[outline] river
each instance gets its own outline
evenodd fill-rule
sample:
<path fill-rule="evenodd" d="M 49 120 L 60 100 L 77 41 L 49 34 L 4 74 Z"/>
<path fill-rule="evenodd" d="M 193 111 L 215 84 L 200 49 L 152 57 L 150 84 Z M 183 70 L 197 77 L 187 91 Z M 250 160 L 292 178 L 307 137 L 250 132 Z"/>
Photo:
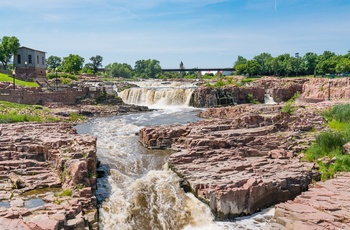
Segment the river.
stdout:
<path fill-rule="evenodd" d="M 153 111 L 118 116 L 93 118 L 87 123 L 76 126 L 78 133 L 88 133 L 97 137 L 97 156 L 101 164 L 100 170 L 107 172 L 103 177 L 97 179 L 97 198 L 100 205 L 100 229 L 130 230 L 183 229 L 187 230 L 198 229 L 212 229 L 216 230 L 227 229 L 260 229 L 266 226 L 267 219 L 272 215 L 271 210 L 267 210 L 262 213 L 246 218 L 241 218 L 234 222 L 215 222 L 209 208 L 190 194 L 183 192 L 179 185 L 180 178 L 168 168 L 166 162 L 172 151 L 168 150 L 148 150 L 139 143 L 137 134 L 141 127 L 159 125 L 182 124 L 199 120 L 196 115 L 198 109 L 188 107 L 189 99 L 193 90 L 193 84 L 187 87 L 183 85 L 167 85 L 142 82 L 141 88 L 128 90 L 123 93 L 122 97 L 125 102 L 150 106 L 157 109 Z"/>

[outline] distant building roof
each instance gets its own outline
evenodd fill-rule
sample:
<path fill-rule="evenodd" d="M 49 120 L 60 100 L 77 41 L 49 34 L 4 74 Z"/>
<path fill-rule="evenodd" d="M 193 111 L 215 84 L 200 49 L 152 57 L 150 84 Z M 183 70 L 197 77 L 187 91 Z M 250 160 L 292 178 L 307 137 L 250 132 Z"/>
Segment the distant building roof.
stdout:
<path fill-rule="evenodd" d="M 27 49 L 39 52 L 46 53 L 46 52 L 34 49 L 23 46 L 18 48 L 19 49 Z"/>

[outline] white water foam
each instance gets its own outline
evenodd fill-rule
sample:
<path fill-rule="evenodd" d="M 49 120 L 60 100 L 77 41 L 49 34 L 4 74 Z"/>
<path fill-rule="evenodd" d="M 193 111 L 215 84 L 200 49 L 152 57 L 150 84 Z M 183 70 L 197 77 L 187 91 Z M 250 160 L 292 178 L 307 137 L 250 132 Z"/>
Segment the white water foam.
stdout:
<path fill-rule="evenodd" d="M 100 209 L 100 229 L 142 230 L 173 229 L 196 230 L 260 229 L 266 224 L 270 214 L 264 214 L 243 218 L 233 222 L 215 222 L 208 206 L 202 203 L 191 194 L 184 193 L 179 184 L 180 177 L 163 165 L 167 162 L 169 152 L 147 150 L 138 143 L 138 138 L 135 134 L 142 127 L 152 125 L 173 124 L 177 123 L 181 124 L 195 120 L 193 108 L 185 108 L 189 94 L 185 90 L 194 90 L 183 88 L 172 95 L 184 94 L 181 106 L 175 106 L 168 101 L 153 100 L 153 106 L 157 105 L 156 101 L 167 109 L 137 114 L 130 114 L 122 116 L 107 118 L 96 118 L 86 125 L 87 132 L 97 136 L 98 158 L 106 165 L 110 167 L 110 175 L 98 180 L 98 195 L 104 200 Z M 157 87 L 154 91 L 162 90 L 164 87 Z M 136 97 L 144 97 L 145 93 Z M 171 95 L 168 91 L 165 95 Z"/>
<path fill-rule="evenodd" d="M 138 82 L 132 82 L 140 87 L 130 88 L 125 90 L 117 94 L 123 99 L 124 103 L 138 105 L 147 106 L 153 109 L 162 109 L 172 107 L 188 107 L 190 103 L 191 97 L 195 87 L 195 85 L 191 83 L 183 82 L 173 82 L 151 81 L 142 81 Z"/>
<path fill-rule="evenodd" d="M 264 97 L 264 103 L 267 104 L 273 105 L 271 104 L 277 104 L 274 100 L 272 96 L 268 94 L 265 94 Z"/>

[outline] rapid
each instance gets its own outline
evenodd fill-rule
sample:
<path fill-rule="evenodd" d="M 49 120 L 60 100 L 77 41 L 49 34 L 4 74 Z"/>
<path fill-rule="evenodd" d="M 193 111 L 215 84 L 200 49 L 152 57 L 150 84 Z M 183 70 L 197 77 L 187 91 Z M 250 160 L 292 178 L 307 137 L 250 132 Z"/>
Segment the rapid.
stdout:
<path fill-rule="evenodd" d="M 126 103 L 148 106 L 156 110 L 147 112 L 118 116 L 94 118 L 87 123 L 76 126 L 77 132 L 90 134 L 97 137 L 97 156 L 101 164 L 99 170 L 107 173 L 97 179 L 97 199 L 99 204 L 100 228 L 105 229 L 131 230 L 182 229 L 188 230 L 197 229 L 211 229 L 216 230 L 227 229 L 260 229 L 267 224 L 265 220 L 271 216 L 267 209 L 267 212 L 233 222 L 215 222 L 210 210 L 206 205 L 197 199 L 190 193 L 185 193 L 180 187 L 180 178 L 167 167 L 167 160 L 172 150 L 150 150 L 145 148 L 139 143 L 137 133 L 142 127 L 158 125 L 181 124 L 200 120 L 196 115 L 198 109 L 189 107 L 190 98 L 195 86 L 191 84 L 178 83 L 140 82 L 138 88 L 131 88 L 123 91 L 120 95 Z"/>

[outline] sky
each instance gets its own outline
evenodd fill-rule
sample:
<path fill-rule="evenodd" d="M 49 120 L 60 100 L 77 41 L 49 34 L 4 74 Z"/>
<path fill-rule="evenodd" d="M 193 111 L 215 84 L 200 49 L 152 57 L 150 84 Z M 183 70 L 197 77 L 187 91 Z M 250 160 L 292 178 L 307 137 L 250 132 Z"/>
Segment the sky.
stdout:
<path fill-rule="evenodd" d="M 98 55 L 103 56 L 103 66 L 116 62 L 129 64 L 133 67 L 137 60 L 155 59 L 159 61 L 162 68 L 178 68 L 181 60 L 186 68 L 209 68 L 232 67 L 239 55 L 249 59 L 266 51 L 275 57 L 287 53 L 293 56 L 297 53 L 301 56 L 308 52 L 321 54 L 326 50 L 345 55 L 350 49 L 350 0 L 97 0 L 0 0 L 0 39 L 4 36 L 16 36 L 23 46 L 47 52 L 46 57 L 52 56 L 66 57 L 70 54 L 77 54 L 83 57 L 88 64 L 90 57 Z"/>

